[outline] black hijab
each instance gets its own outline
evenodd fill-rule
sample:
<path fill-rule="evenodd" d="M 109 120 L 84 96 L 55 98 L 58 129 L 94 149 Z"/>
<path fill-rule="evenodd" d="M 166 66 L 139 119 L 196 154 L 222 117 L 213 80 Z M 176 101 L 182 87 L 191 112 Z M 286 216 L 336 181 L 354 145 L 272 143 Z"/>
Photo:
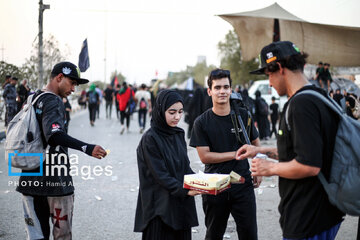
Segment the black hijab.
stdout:
<path fill-rule="evenodd" d="M 183 100 L 182 98 L 176 91 L 172 90 L 162 90 L 157 96 L 155 101 L 155 105 L 153 106 L 151 123 L 151 127 L 155 129 L 156 132 L 167 135 L 171 135 L 184 132 L 184 130 L 178 127 L 173 127 L 169 126 L 166 122 L 165 113 L 167 109 L 175 103 L 180 102 L 183 104 Z"/>

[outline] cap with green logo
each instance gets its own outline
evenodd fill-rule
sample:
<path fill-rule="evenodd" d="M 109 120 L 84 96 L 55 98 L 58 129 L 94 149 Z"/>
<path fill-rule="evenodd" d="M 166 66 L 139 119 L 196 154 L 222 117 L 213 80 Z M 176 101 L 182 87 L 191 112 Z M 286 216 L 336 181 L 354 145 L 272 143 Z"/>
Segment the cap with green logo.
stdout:
<path fill-rule="evenodd" d="M 249 73 L 254 74 L 263 74 L 266 72 L 264 72 L 268 64 L 272 62 L 282 60 L 286 58 L 291 56 L 300 54 L 300 49 L 293 43 L 289 41 L 277 41 L 279 42 L 274 42 L 266 46 L 262 49 L 260 54 L 259 57 L 261 68 L 258 69 Z"/>

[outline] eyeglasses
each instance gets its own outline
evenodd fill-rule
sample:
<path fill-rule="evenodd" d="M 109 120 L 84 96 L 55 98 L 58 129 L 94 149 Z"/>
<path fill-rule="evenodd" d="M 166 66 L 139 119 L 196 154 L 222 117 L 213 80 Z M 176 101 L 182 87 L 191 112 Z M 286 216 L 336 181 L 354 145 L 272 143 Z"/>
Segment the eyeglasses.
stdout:
<path fill-rule="evenodd" d="M 218 69 L 216 69 L 212 71 L 211 70 L 210 77 L 214 77 L 222 75 L 224 75 L 224 77 L 230 77 L 230 71 L 228 70 Z"/>

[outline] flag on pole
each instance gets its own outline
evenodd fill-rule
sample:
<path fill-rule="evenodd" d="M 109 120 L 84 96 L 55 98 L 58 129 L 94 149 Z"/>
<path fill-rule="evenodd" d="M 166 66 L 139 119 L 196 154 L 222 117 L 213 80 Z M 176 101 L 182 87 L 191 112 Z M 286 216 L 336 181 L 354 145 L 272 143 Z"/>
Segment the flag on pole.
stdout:
<path fill-rule="evenodd" d="M 87 40 L 86 38 L 83 42 L 80 54 L 79 55 L 79 61 L 78 65 L 80 69 L 81 72 L 85 72 L 89 67 L 90 66 L 88 50 Z"/>

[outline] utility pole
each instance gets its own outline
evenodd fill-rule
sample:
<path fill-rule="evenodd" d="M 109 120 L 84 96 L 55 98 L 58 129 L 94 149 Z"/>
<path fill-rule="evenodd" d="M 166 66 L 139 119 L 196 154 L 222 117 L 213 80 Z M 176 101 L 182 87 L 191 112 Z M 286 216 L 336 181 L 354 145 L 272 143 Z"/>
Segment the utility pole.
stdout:
<path fill-rule="evenodd" d="M 4 51 L 5 49 L 2 43 L 2 48 L 0 49 L 2 53 L 2 62 L 4 62 Z"/>
<path fill-rule="evenodd" d="M 39 36 L 38 48 L 39 66 L 38 65 L 39 71 L 38 88 L 42 88 L 43 84 L 43 72 L 44 74 L 43 65 L 43 14 L 44 10 L 49 9 L 50 9 L 50 5 L 44 5 L 42 0 L 40 0 L 39 3 L 39 21 L 38 19 L 39 27 L 39 31 L 38 38 Z"/>

